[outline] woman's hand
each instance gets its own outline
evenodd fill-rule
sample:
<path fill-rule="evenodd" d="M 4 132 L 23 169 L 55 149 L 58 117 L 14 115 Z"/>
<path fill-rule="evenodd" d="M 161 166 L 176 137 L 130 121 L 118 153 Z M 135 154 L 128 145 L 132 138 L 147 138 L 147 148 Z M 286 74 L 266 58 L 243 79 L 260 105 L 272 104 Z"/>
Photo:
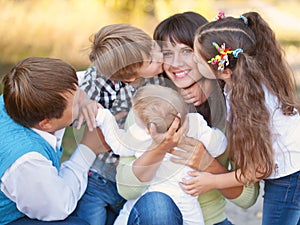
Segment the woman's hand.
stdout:
<path fill-rule="evenodd" d="M 193 196 L 197 196 L 204 193 L 217 188 L 217 184 L 216 175 L 207 172 L 191 171 L 187 174 L 193 177 L 190 179 L 184 179 L 179 183 L 182 188 L 186 193 L 191 195 Z"/>
<path fill-rule="evenodd" d="M 181 89 L 178 90 L 181 95 L 184 99 L 186 103 L 191 103 L 195 106 L 198 106 L 205 102 L 212 92 L 214 91 L 215 85 L 212 83 L 217 81 L 206 79 L 201 79 L 197 82 L 196 82 L 191 86 L 187 88 Z"/>
<path fill-rule="evenodd" d="M 196 170 L 205 170 L 214 160 L 214 159 L 207 151 L 203 143 L 196 139 L 189 137 L 184 136 L 181 140 L 177 147 L 181 149 L 179 150 L 174 150 L 170 151 L 170 153 L 177 157 L 175 157 L 170 158 L 172 162 L 186 165 Z"/>

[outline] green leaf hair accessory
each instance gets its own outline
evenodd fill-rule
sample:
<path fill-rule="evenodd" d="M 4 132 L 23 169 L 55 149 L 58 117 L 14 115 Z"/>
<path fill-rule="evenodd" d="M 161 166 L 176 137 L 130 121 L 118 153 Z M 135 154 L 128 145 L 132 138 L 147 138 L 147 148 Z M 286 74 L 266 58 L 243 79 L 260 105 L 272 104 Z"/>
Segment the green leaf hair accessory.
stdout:
<path fill-rule="evenodd" d="M 227 48 L 225 47 L 225 43 L 222 44 L 221 47 L 215 42 L 212 42 L 212 44 L 217 50 L 217 51 L 221 54 L 217 55 L 209 60 L 208 59 L 208 63 L 210 63 L 213 65 L 218 64 L 218 70 L 224 71 L 225 65 L 227 66 L 229 65 L 229 61 L 228 56 L 230 54 L 234 54 L 232 55 L 236 58 L 238 58 L 238 54 L 243 52 L 244 51 L 240 48 L 239 48 L 235 50 L 234 51 L 229 48 Z"/>

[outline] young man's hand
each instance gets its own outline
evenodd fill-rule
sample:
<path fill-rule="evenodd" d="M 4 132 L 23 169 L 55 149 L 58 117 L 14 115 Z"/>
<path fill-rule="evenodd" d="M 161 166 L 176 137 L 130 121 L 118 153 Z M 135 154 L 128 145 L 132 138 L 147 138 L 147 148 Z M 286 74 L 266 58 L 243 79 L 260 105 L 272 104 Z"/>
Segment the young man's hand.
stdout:
<path fill-rule="evenodd" d="M 80 143 L 85 145 L 91 149 L 96 155 L 109 151 L 111 149 L 110 147 L 105 141 L 104 137 L 100 128 L 93 129 L 91 132 L 89 129 L 85 128 L 85 130 L 82 139 Z"/>
<path fill-rule="evenodd" d="M 103 108 L 102 105 L 94 101 L 87 98 L 85 93 L 83 93 L 80 98 L 79 114 L 76 126 L 77 129 L 80 129 L 84 122 L 86 122 L 86 124 L 89 130 L 92 131 L 95 127 L 96 129 L 96 121 L 95 119 L 97 115 L 98 109 L 99 108 Z M 79 91 L 83 92 L 82 90 Z"/>

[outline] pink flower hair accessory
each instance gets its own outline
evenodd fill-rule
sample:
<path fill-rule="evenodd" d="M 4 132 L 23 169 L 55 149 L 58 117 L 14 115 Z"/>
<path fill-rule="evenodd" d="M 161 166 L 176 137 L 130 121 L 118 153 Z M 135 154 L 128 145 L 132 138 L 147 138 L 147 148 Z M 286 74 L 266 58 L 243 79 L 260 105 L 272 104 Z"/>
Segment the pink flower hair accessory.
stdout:
<path fill-rule="evenodd" d="M 224 11 L 220 11 L 215 18 L 214 21 L 225 19 L 225 15 Z"/>

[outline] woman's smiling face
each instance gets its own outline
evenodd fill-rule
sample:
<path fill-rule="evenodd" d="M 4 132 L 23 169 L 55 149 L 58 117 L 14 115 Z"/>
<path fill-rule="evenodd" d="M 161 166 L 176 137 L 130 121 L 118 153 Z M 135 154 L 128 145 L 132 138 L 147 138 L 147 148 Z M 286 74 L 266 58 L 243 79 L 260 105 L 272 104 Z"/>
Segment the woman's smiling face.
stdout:
<path fill-rule="evenodd" d="M 187 45 L 181 43 L 175 42 L 174 46 L 168 39 L 162 44 L 163 62 L 163 68 L 168 77 L 169 77 L 178 88 L 185 88 L 190 86 L 203 77 L 199 71 L 198 72 L 197 64 L 194 60 L 194 52 L 192 48 Z"/>

